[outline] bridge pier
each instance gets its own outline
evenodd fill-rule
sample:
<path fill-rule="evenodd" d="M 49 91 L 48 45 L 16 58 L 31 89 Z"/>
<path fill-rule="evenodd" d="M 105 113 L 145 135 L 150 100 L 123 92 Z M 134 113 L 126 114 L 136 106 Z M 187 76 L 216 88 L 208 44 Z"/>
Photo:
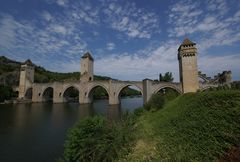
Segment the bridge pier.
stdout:
<path fill-rule="evenodd" d="M 120 104 L 119 98 L 113 95 L 110 95 L 109 98 L 109 105 L 116 105 Z"/>
<path fill-rule="evenodd" d="M 60 84 L 54 83 L 53 94 L 53 103 L 60 103 L 64 102 L 63 93 L 65 92 L 62 92 L 62 84 Z"/>
<path fill-rule="evenodd" d="M 143 82 L 143 104 L 147 103 L 152 95 L 153 93 L 151 89 L 152 81 L 149 79 L 144 79 Z"/>
<path fill-rule="evenodd" d="M 42 93 L 42 91 L 40 86 L 34 85 L 33 84 L 32 95 L 32 102 L 43 102 L 42 97 L 41 91 Z"/>
<path fill-rule="evenodd" d="M 87 97 L 89 96 L 88 95 L 87 84 L 85 83 L 80 83 L 80 87 L 81 87 L 83 88 L 79 89 L 79 103 L 82 104 L 90 104 L 91 103 L 91 99 Z"/>

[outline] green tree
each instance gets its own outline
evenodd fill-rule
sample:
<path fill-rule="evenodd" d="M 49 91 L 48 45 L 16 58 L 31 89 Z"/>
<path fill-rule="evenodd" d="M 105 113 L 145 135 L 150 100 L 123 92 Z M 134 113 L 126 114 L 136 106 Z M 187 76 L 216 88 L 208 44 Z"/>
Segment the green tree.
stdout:
<path fill-rule="evenodd" d="M 11 97 L 16 97 L 16 94 L 13 92 L 12 87 L 8 86 L 0 85 L 0 102 L 3 102 L 5 100 L 13 98 Z"/>
<path fill-rule="evenodd" d="M 167 82 L 172 82 L 174 79 L 171 72 L 166 72 L 163 76 L 160 72 L 159 79 L 160 81 Z"/>

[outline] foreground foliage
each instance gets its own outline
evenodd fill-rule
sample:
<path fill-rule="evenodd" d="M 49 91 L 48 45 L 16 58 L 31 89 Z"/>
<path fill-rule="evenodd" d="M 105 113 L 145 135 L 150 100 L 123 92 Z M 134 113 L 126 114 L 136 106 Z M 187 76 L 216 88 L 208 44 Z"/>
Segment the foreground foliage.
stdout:
<path fill-rule="evenodd" d="M 137 141 L 132 153 L 129 154 L 123 161 L 216 161 L 221 157 L 232 147 L 240 144 L 240 91 L 232 91 L 217 91 L 185 94 L 166 104 L 160 111 L 144 113 L 137 121 L 138 128 L 136 133 L 138 137 Z"/>
<path fill-rule="evenodd" d="M 190 93 L 182 95 L 174 99 L 165 100 L 164 106 L 160 109 L 156 109 L 153 111 L 146 111 L 146 109 L 138 109 L 132 114 L 125 115 L 124 120 L 120 123 L 111 124 L 101 117 L 96 117 L 83 120 L 79 122 L 69 131 L 65 145 L 64 156 L 63 161 L 117 161 L 121 162 L 136 161 L 153 161 L 162 162 L 175 161 L 218 161 L 218 159 L 225 159 L 226 152 L 233 150 L 240 144 L 240 91 L 227 90 L 223 91 L 218 91 L 213 91 L 194 93 Z M 157 100 L 156 96 L 156 100 L 152 100 L 152 104 Z"/>
<path fill-rule="evenodd" d="M 129 132 L 133 132 L 133 118 L 127 115 L 127 116 L 122 123 L 109 123 L 105 118 L 101 117 L 96 117 L 84 119 L 76 123 L 74 127 L 70 129 L 67 135 L 67 139 L 65 143 L 64 158 L 60 161 L 79 161 L 88 162 L 88 161 L 92 162 L 113 161 L 117 159 L 121 156 L 129 152 L 130 147 L 133 143 L 133 136 Z"/>
<path fill-rule="evenodd" d="M 170 89 L 164 89 L 164 93 L 162 92 L 157 93 L 152 95 L 148 102 L 144 105 L 144 108 L 149 111 L 149 110 L 151 111 L 155 111 L 163 108 L 165 104 L 176 98 L 178 95 L 179 97 L 179 93 L 174 90 Z"/>

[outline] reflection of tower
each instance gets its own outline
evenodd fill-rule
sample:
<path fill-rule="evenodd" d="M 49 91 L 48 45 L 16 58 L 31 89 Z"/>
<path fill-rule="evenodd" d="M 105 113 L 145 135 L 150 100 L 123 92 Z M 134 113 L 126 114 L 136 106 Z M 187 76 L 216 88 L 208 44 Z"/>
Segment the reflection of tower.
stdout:
<path fill-rule="evenodd" d="M 81 58 L 80 67 L 80 81 L 86 82 L 91 81 L 93 81 L 93 64 L 94 60 L 90 53 L 89 52 L 85 53 Z"/>
<path fill-rule="evenodd" d="M 21 98 L 24 98 L 27 90 L 32 87 L 32 85 L 34 81 L 34 66 L 30 59 L 26 60 L 23 64 L 24 65 L 21 65 L 20 73 L 19 88 L 19 96 L 17 97 Z"/>
<path fill-rule="evenodd" d="M 196 43 L 191 42 L 190 40 L 186 38 L 183 42 L 178 49 L 179 70 L 180 76 L 180 81 L 182 84 L 183 91 L 184 93 L 191 92 L 196 92 L 199 87 L 198 82 L 198 77 L 197 58 L 197 52 Z"/>

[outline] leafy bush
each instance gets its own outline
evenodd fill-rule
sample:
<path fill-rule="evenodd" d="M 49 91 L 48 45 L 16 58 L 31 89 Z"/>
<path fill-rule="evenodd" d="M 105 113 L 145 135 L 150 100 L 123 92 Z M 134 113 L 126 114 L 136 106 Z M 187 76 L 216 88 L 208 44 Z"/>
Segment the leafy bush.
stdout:
<path fill-rule="evenodd" d="M 145 109 L 147 110 L 151 110 L 153 111 L 163 108 L 164 105 L 168 102 L 176 98 L 179 94 L 173 90 L 167 89 L 165 93 L 161 93 L 153 94 L 149 100 L 144 106 Z"/>
<path fill-rule="evenodd" d="M 82 162 L 91 161 L 97 162 L 108 161 L 113 161 L 122 155 L 127 153 L 131 147 L 132 141 L 133 137 L 129 133 L 133 127 L 131 122 L 129 122 L 126 120 L 121 123 L 108 123 L 106 119 L 102 117 L 94 117 L 92 118 L 87 118 L 77 122 L 75 126 L 69 130 L 66 141 L 64 147 L 64 157 L 62 161 L 84 161 Z"/>
<path fill-rule="evenodd" d="M 153 94 L 149 100 L 144 106 L 145 109 L 148 110 L 154 110 L 161 109 L 163 107 L 164 103 L 165 103 L 164 98 L 161 94 Z"/>

